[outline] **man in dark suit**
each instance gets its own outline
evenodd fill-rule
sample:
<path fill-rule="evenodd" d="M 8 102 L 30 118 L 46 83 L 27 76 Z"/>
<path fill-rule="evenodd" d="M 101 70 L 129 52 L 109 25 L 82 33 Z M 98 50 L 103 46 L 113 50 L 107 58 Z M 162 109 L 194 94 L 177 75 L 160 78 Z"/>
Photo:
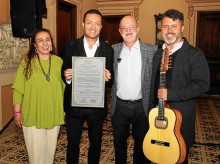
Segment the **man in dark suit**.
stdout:
<path fill-rule="evenodd" d="M 112 88 L 112 96 L 111 111 L 114 134 L 115 160 L 116 164 L 127 164 L 127 140 L 129 136 L 130 128 L 130 124 L 132 124 L 132 134 L 134 141 L 134 149 L 133 162 L 139 164 L 146 163 L 148 162 L 143 153 L 142 146 L 144 137 L 147 132 L 148 128 L 148 121 L 147 117 L 148 113 L 148 106 L 150 87 L 151 76 L 153 55 L 157 50 L 157 46 L 151 45 L 143 42 L 136 38 L 139 31 L 139 28 L 136 21 L 134 17 L 130 16 L 124 16 L 120 22 L 119 29 L 120 34 L 123 38 L 123 42 L 112 46 L 114 50 L 114 66 L 115 80 L 114 84 Z"/>
<path fill-rule="evenodd" d="M 157 51 L 154 56 L 153 63 L 151 89 L 150 102 L 155 102 L 150 105 L 150 109 L 157 105 L 157 97 L 163 99 L 169 104 L 170 108 L 174 108 L 180 111 L 183 119 L 181 129 L 181 133 L 185 141 L 187 149 L 187 155 L 189 150 L 193 143 L 195 134 L 195 108 L 196 98 L 203 93 L 207 92 L 209 88 L 210 79 L 209 74 L 209 70 L 207 62 L 205 57 L 202 51 L 192 46 L 188 43 L 187 39 L 182 37 L 182 33 L 184 29 L 184 17 L 182 13 L 176 10 L 171 9 L 165 12 L 162 16 L 162 37 L 165 43 L 163 44 L 162 48 Z M 166 89 L 159 89 L 160 73 L 160 66 L 162 55 L 163 50 L 167 48 L 169 53 L 171 61 L 170 63 L 170 67 L 166 73 Z M 186 159 L 184 163 L 187 163 L 187 159 Z"/>
<path fill-rule="evenodd" d="M 71 164 L 78 163 L 79 159 L 79 146 L 84 123 L 86 120 L 88 127 L 88 133 L 90 144 L 88 155 L 88 164 L 97 164 L 99 163 L 101 147 L 102 135 L 102 131 L 103 121 L 107 114 L 107 93 L 105 89 L 105 99 L 104 108 L 86 107 L 71 107 L 72 83 L 72 74 L 74 71 L 72 68 L 72 56 L 87 57 L 105 57 L 106 61 L 106 65 L 105 74 L 105 86 L 111 86 L 113 73 L 113 49 L 106 43 L 102 41 L 99 37 L 102 26 L 102 14 L 97 10 L 92 9 L 85 13 L 82 25 L 85 32 L 81 38 L 74 40 L 68 41 L 65 46 L 64 50 L 64 54 L 62 70 L 62 76 L 63 80 L 66 84 L 64 95 L 64 108 L 66 115 L 67 139 L 68 139 L 67 152 L 67 164 Z"/>

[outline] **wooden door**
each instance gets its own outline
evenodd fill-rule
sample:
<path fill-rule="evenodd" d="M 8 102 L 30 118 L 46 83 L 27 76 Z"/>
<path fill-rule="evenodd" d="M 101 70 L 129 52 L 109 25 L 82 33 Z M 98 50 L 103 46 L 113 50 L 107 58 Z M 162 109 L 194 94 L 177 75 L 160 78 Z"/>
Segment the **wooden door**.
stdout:
<path fill-rule="evenodd" d="M 211 11 L 205 11 L 201 12 L 198 12 L 197 32 L 196 41 L 196 47 L 200 48 L 204 53 L 208 61 L 210 70 L 210 78 L 211 86 L 220 86 L 220 11 L 215 11 L 217 12 Z"/>
<path fill-rule="evenodd" d="M 120 21 L 124 15 L 117 15 L 115 16 L 103 16 L 102 29 L 100 34 L 100 38 L 104 41 L 108 42 L 109 45 L 111 45 L 122 42 L 123 40 L 119 32 L 119 25 Z"/>
<path fill-rule="evenodd" d="M 58 55 L 62 57 L 64 46 L 66 41 L 71 40 L 76 38 L 76 33 L 77 29 L 76 28 L 76 21 L 77 17 L 76 13 L 76 6 L 72 4 L 67 3 L 62 0 L 58 0 L 57 20 L 57 51 Z"/>

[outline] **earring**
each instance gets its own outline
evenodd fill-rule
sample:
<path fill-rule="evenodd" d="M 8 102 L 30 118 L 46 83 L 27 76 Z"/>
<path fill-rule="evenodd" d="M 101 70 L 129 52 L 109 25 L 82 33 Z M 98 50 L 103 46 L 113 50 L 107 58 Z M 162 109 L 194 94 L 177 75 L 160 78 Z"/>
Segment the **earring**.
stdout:
<path fill-rule="evenodd" d="M 51 48 L 51 53 L 53 49 L 54 48 Z"/>
<path fill-rule="evenodd" d="M 35 52 L 37 55 L 38 51 L 37 48 L 35 48 Z"/>

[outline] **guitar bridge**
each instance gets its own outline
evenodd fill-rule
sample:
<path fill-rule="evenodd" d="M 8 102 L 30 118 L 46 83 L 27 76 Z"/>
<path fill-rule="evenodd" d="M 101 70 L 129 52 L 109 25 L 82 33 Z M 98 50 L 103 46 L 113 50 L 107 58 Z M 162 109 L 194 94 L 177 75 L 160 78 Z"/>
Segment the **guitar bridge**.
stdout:
<path fill-rule="evenodd" d="M 170 143 L 168 142 L 161 141 L 155 140 L 151 140 L 151 144 L 153 144 L 163 146 L 169 147 L 170 145 Z"/>

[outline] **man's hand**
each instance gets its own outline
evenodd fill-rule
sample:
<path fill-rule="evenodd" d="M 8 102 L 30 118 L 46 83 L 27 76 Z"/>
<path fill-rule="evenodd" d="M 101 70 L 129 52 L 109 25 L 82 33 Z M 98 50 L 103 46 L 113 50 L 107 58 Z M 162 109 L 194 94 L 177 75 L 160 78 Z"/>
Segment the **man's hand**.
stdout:
<path fill-rule="evenodd" d="M 64 71 L 64 75 L 67 81 L 71 80 L 72 78 L 73 69 L 67 69 Z"/>
<path fill-rule="evenodd" d="M 104 68 L 105 74 L 105 81 L 108 82 L 111 78 L 111 74 L 109 70 L 105 69 Z"/>
<path fill-rule="evenodd" d="M 166 101 L 167 99 L 167 89 L 165 88 L 161 89 L 159 89 L 158 92 L 158 98 L 162 99 Z"/>

